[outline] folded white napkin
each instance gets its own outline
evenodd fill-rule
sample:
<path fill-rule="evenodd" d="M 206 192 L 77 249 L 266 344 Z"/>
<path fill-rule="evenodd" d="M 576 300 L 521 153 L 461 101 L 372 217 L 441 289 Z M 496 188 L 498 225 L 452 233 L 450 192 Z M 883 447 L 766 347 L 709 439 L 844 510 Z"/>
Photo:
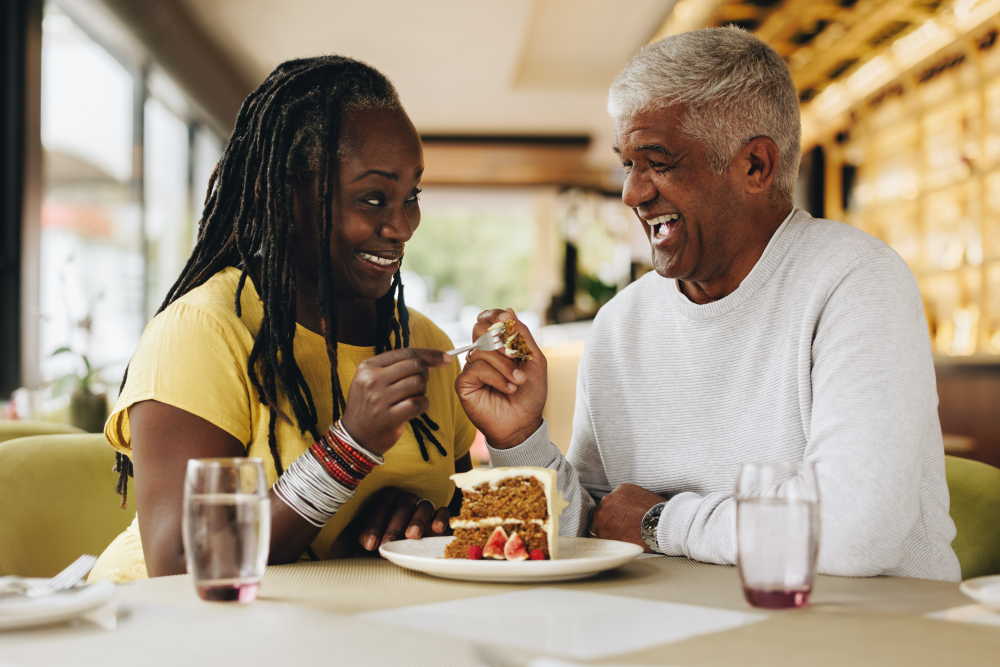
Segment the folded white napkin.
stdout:
<path fill-rule="evenodd" d="M 26 627 L 63 621 L 75 618 L 106 604 L 115 597 L 116 585 L 105 580 L 91 585 L 60 591 L 51 595 L 35 598 L 20 596 L 0 598 L 0 630 Z"/>

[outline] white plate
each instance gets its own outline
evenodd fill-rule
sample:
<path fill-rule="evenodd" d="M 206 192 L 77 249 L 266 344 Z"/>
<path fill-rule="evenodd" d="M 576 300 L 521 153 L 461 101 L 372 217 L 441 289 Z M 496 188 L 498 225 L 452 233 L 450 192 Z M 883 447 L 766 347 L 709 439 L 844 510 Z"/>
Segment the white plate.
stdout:
<path fill-rule="evenodd" d="M 1000 575 L 994 575 L 975 578 L 964 581 L 960 585 L 960 590 L 964 593 L 980 602 L 994 607 L 1000 610 Z"/>
<path fill-rule="evenodd" d="M 419 540 L 401 540 L 381 546 L 379 551 L 387 559 L 400 566 L 442 578 L 486 582 L 527 583 L 561 581 L 583 578 L 626 564 L 642 553 L 643 549 L 636 545 L 618 541 L 560 536 L 558 547 L 559 558 L 555 560 L 514 562 L 487 560 L 443 559 L 445 547 L 453 537 L 432 537 Z"/>
<path fill-rule="evenodd" d="M 39 598 L 11 597 L 0 599 L 0 630 L 5 630 L 51 624 L 76 618 L 108 603 L 115 595 L 116 587 L 112 582 L 102 581 L 91 585 L 59 592 L 55 594 Z"/>

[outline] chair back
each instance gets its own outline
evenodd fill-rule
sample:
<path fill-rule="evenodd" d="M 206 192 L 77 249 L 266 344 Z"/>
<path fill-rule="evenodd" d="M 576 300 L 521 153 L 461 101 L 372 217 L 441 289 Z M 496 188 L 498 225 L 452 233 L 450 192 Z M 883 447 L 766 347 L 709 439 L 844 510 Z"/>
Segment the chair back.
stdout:
<path fill-rule="evenodd" d="M 0 575 L 15 574 L 23 576 L 48 577 L 57 573 L 83 554 L 99 555 L 132 521 L 135 511 L 131 493 L 127 510 L 120 509 L 120 500 L 115 491 L 117 475 L 111 471 L 115 463 L 115 453 L 101 434 L 68 435 L 64 434 L 19 438 L 0 443 Z"/>
<path fill-rule="evenodd" d="M 952 546 L 960 562 L 963 580 L 980 576 L 1000 574 L 1000 469 L 978 462 L 946 455 L 946 475 L 951 499 L 950 514 L 957 528 L 957 534 Z"/>
<path fill-rule="evenodd" d="M 18 438 L 40 435 L 69 434 L 81 434 L 86 432 L 81 429 L 67 424 L 54 422 L 23 420 L 0 420 L 0 442 Z"/>

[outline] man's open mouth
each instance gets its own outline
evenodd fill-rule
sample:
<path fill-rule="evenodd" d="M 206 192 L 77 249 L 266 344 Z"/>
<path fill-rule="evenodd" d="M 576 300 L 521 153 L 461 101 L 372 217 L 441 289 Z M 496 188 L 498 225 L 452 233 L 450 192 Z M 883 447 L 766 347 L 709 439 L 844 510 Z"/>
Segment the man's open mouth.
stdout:
<path fill-rule="evenodd" d="M 652 237 L 655 239 L 666 239 L 674 229 L 678 226 L 681 216 L 679 213 L 671 213 L 658 216 L 654 218 L 645 221 L 652 229 Z"/>

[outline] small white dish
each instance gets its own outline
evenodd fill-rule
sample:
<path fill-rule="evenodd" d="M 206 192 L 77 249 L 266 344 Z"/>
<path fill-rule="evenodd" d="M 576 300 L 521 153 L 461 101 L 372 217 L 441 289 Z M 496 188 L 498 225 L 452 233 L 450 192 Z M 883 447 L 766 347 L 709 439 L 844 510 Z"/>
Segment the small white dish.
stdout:
<path fill-rule="evenodd" d="M 644 551 L 641 547 L 625 542 L 560 536 L 558 547 L 559 558 L 555 560 L 535 561 L 528 560 L 516 562 L 485 560 L 443 559 L 445 547 L 453 537 L 433 537 L 416 540 L 402 540 L 382 545 L 379 550 L 384 557 L 399 566 L 443 578 L 482 582 L 527 583 L 562 581 L 584 578 L 631 562 Z"/>
<path fill-rule="evenodd" d="M 979 577 L 963 581 L 960 585 L 960 590 L 965 594 L 982 603 L 993 607 L 1000 610 L 1000 575 Z"/>
<path fill-rule="evenodd" d="M 0 630 L 7 630 L 52 624 L 77 618 L 110 602 L 115 596 L 116 586 L 107 580 L 90 585 L 66 590 L 43 597 L 29 598 L 25 596 L 7 597 L 0 599 Z"/>

